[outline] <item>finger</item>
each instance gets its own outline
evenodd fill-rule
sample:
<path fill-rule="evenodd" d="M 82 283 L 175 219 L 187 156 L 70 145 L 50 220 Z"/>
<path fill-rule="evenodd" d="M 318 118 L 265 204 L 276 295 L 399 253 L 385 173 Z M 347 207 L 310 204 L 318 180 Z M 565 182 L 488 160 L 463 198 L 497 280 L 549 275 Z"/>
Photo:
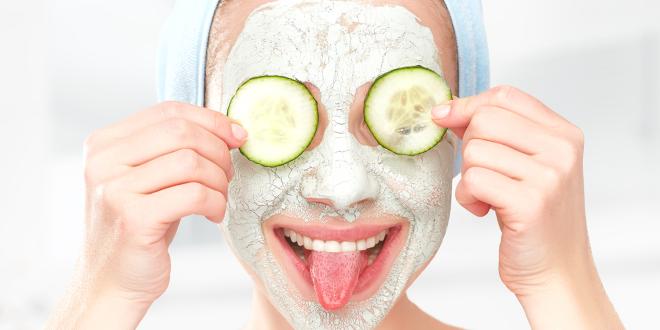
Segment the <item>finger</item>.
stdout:
<path fill-rule="evenodd" d="M 223 219 L 226 206 L 226 201 L 225 197 L 221 192 L 214 190 L 199 183 L 193 182 L 172 187 L 144 196 L 141 202 L 141 207 L 145 210 L 144 217 L 148 221 L 155 224 L 166 224 L 169 226 L 184 217 L 194 214 L 204 216 L 214 222 L 218 223 Z"/>
<path fill-rule="evenodd" d="M 466 129 L 467 128 L 451 128 L 450 130 L 457 136 L 461 139 L 463 139 Z"/>
<path fill-rule="evenodd" d="M 239 147 L 244 143 L 247 137 L 247 133 L 239 124 L 232 121 L 222 113 L 207 108 L 199 107 L 190 104 L 178 102 L 163 102 L 133 115 L 120 122 L 98 131 L 93 137 L 94 142 L 92 148 L 99 150 L 113 141 L 127 137 L 145 128 L 167 120 L 176 119 L 181 119 L 190 121 L 204 128 L 224 141 L 231 149 Z M 91 153 L 96 150 L 90 150 Z"/>
<path fill-rule="evenodd" d="M 221 167 L 191 149 L 181 149 L 169 154 L 162 156 L 131 169 L 123 176 L 119 179 L 128 190 L 135 193 L 148 194 L 174 186 L 186 183 L 197 182 L 222 193 L 226 196 L 228 183 L 227 176 Z"/>
<path fill-rule="evenodd" d="M 191 149 L 218 165 L 228 174 L 232 173 L 230 154 L 225 142 L 194 123 L 180 119 L 174 119 L 153 125 L 133 135 L 120 140 L 94 156 L 94 161 L 98 163 L 138 166 L 158 157 L 183 149 Z"/>
<path fill-rule="evenodd" d="M 515 88 L 508 86 L 496 87 L 476 96 L 456 99 L 444 105 L 440 105 L 433 110 L 434 121 L 440 126 L 450 128 L 466 128 L 474 115 L 482 106 L 495 106 L 508 110 L 533 121 L 540 125 L 550 127 L 554 127 L 567 124 L 567 121 L 535 98 Z"/>
<path fill-rule="evenodd" d="M 463 135 L 463 139 L 466 143 L 471 139 L 481 139 L 506 145 L 525 154 L 534 155 L 553 146 L 553 134 L 543 127 L 517 114 L 498 107 L 482 107 L 475 115 L 472 119 L 470 124 Z"/>
<path fill-rule="evenodd" d="M 520 183 L 517 181 L 502 174 L 489 169 L 477 167 L 472 167 L 465 172 L 460 181 L 456 189 L 456 198 L 459 203 L 467 208 L 471 205 L 481 202 L 489 205 L 496 210 L 506 208 L 510 199 L 520 196 Z"/>
<path fill-rule="evenodd" d="M 491 208 L 491 206 L 490 205 L 480 201 L 475 201 L 475 202 L 468 204 L 461 204 L 463 207 L 471 213 L 478 217 L 482 217 L 486 215 L 487 215 Z"/>
<path fill-rule="evenodd" d="M 541 164 L 538 163 L 530 156 L 513 149 L 505 145 L 481 139 L 471 139 L 464 144 L 463 151 L 463 161 L 461 173 L 464 174 L 467 169 L 474 167 L 479 167 L 488 169 L 502 174 L 513 179 L 522 180 L 534 177 L 536 172 L 537 174 L 541 168 Z"/>

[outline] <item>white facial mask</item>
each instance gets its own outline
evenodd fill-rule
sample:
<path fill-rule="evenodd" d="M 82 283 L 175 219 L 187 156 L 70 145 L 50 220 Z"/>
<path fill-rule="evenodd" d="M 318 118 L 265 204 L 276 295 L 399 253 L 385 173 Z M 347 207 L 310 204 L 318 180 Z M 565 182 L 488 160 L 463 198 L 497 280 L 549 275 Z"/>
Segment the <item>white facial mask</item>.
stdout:
<path fill-rule="evenodd" d="M 230 99 L 241 83 L 252 77 L 264 75 L 280 75 L 315 84 L 320 90 L 322 102 L 327 109 L 329 122 L 320 145 L 289 164 L 276 168 L 266 168 L 252 163 L 235 150 L 232 155 L 236 174 L 230 186 L 227 218 L 222 225 L 232 247 L 242 260 L 253 269 L 265 285 L 270 300 L 295 328 L 322 329 L 373 328 L 383 319 L 404 289 L 410 277 L 432 257 L 441 244 L 449 217 L 454 146 L 451 135 L 429 152 L 415 157 L 398 156 L 382 148 L 361 145 L 348 130 L 348 113 L 358 87 L 393 69 L 406 66 L 421 65 L 441 73 L 437 49 L 430 29 L 419 24 L 415 16 L 402 6 L 376 6 L 350 1 L 306 0 L 280 0 L 261 6 L 251 14 L 229 55 L 222 71 L 222 91 L 207 91 L 221 94 L 221 109 L 226 110 Z M 371 298 L 360 302 L 351 302 L 338 312 L 327 312 L 316 301 L 305 301 L 287 277 L 265 242 L 262 223 L 274 214 L 284 214 L 308 221 L 321 222 L 325 216 L 339 216 L 350 222 L 356 221 L 367 208 L 370 213 L 395 215 L 411 221 L 408 236 L 383 285 Z M 308 202 L 305 198 L 322 198 L 332 201 L 334 207 Z M 366 199 L 372 203 L 365 203 L 353 204 Z"/>

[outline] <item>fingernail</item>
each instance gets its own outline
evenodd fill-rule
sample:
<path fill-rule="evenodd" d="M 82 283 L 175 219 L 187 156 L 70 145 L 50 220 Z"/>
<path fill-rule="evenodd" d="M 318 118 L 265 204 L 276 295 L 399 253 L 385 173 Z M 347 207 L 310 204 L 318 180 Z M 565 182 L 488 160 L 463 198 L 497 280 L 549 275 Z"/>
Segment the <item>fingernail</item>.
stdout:
<path fill-rule="evenodd" d="M 232 122 L 231 127 L 232 133 L 235 138 L 241 141 L 242 141 L 247 137 L 247 133 L 245 129 L 240 126 L 239 124 L 233 123 Z"/>
<path fill-rule="evenodd" d="M 432 115 L 433 119 L 442 119 L 448 116 L 451 108 L 449 104 L 445 104 L 434 107 L 432 110 Z"/>

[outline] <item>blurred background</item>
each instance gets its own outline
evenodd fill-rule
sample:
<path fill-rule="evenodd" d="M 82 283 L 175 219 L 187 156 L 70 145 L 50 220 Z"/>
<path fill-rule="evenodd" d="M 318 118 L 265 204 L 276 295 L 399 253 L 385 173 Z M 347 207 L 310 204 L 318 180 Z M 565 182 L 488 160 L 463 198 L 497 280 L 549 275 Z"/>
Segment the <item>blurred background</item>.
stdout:
<path fill-rule="evenodd" d="M 172 0 L 114 1 L 88 0 L 0 1 L 0 153 L 0 329 L 40 329 L 68 283 L 82 242 L 83 214 L 82 142 L 90 132 L 155 103 L 155 56 L 159 29 L 173 4 Z M 660 329 L 657 316 L 660 293 L 660 219 L 658 215 L 660 172 L 660 2 L 651 0 L 568 0 L 540 1 L 484 0 L 492 59 L 493 84 L 513 84 L 542 99 L 555 110 L 582 127 L 586 135 L 585 167 L 588 221 L 593 252 L 605 286 L 624 322 L 630 329 Z M 433 263 L 411 289 L 410 295 L 421 307 L 446 322 L 472 329 L 524 329 L 529 327 L 516 300 L 499 281 L 497 267 L 499 232 L 492 215 L 480 221 L 455 204 L 446 239 Z M 225 245 L 216 227 L 198 218 L 183 222 L 172 248 L 173 272 L 170 289 L 153 305 L 140 329 L 202 329 L 242 327 L 248 316 L 251 283 Z"/>

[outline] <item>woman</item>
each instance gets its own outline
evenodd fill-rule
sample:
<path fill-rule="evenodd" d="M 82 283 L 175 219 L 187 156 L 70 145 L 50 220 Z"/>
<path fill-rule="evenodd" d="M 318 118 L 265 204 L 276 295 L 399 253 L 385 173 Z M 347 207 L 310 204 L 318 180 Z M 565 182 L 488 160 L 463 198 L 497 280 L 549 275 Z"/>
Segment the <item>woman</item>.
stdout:
<path fill-rule="evenodd" d="M 457 202 L 479 217 L 494 210 L 502 231 L 500 250 L 500 278 L 521 303 L 532 328 L 622 328 L 598 276 L 589 250 L 584 211 L 581 131 L 531 96 L 509 86 L 487 90 L 487 62 L 478 2 L 423 0 L 335 1 L 304 0 L 294 1 L 243 0 L 235 1 L 182 1 L 176 7 L 166 34 L 160 87 L 163 99 L 182 102 L 164 102 L 95 133 L 86 142 L 87 216 L 87 242 L 76 284 L 50 322 L 52 327 L 101 328 L 135 328 L 152 304 L 167 288 L 170 271 L 168 248 L 182 216 L 198 213 L 219 224 L 229 244 L 255 283 L 253 310 L 247 328 L 451 328 L 417 308 L 404 293 L 429 262 L 442 242 L 449 215 L 452 175 L 460 170 L 462 177 L 456 189 Z M 224 115 L 242 83 L 267 74 L 303 81 L 319 109 L 319 126 L 304 153 L 288 164 L 268 168 L 251 161 L 247 152 L 236 152 L 260 132 L 250 132 Z M 376 78 L 392 70 L 420 65 L 444 77 L 456 99 L 427 107 L 435 125 L 452 131 L 431 150 L 414 156 L 401 156 L 386 149 L 365 123 L 364 101 Z M 462 167 L 453 165 L 456 152 L 463 156 Z"/>

